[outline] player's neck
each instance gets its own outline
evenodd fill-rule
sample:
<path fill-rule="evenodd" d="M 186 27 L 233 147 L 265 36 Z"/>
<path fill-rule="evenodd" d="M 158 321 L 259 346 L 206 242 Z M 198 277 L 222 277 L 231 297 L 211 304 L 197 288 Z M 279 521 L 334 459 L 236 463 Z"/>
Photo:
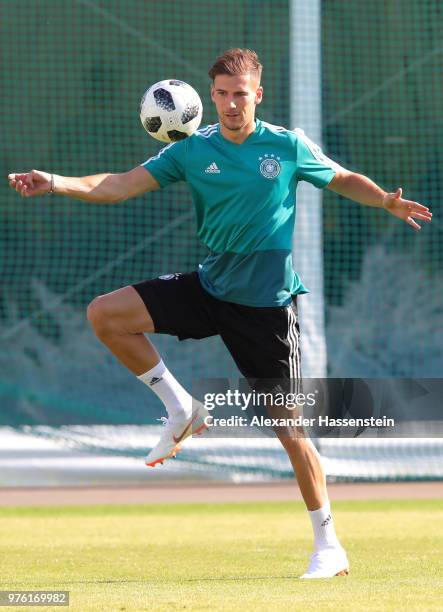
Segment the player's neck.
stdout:
<path fill-rule="evenodd" d="M 255 118 L 252 122 L 248 124 L 239 130 L 231 130 L 227 128 L 220 122 L 220 132 L 224 138 L 231 142 L 235 144 L 241 144 L 255 131 L 256 127 Z"/>

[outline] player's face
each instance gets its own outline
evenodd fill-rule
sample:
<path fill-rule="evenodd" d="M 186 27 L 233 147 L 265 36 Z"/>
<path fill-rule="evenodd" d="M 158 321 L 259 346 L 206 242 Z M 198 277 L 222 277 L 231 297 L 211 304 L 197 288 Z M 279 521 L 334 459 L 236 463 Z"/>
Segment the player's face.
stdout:
<path fill-rule="evenodd" d="M 235 132 L 248 129 L 254 122 L 256 105 L 260 103 L 262 99 L 263 90 L 256 75 L 252 74 L 239 75 L 231 76 L 222 74 L 215 77 L 214 82 L 211 88 L 211 98 L 215 104 L 220 123 L 227 130 Z"/>

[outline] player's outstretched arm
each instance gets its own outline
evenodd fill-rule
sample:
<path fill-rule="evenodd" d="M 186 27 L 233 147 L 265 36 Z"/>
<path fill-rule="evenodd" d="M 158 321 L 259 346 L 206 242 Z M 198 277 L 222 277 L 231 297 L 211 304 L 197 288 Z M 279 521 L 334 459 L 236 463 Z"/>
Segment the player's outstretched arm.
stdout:
<path fill-rule="evenodd" d="M 432 214 L 426 206 L 413 201 L 407 200 L 402 198 L 402 188 L 398 188 L 395 193 L 387 193 L 366 176 L 345 170 L 338 171 L 327 187 L 337 193 L 362 204 L 370 206 L 383 208 L 393 215 L 405 221 L 416 230 L 420 230 L 421 226 L 417 223 L 416 219 L 420 221 L 428 222 L 432 220 Z"/>
<path fill-rule="evenodd" d="M 100 174 L 82 177 L 67 177 L 36 170 L 25 173 L 13 173 L 8 175 L 9 185 L 24 197 L 37 196 L 52 193 L 90 202 L 107 204 L 120 202 L 147 192 L 157 190 L 160 186 L 154 178 L 145 168 L 139 166 L 127 172 L 115 174 Z"/>

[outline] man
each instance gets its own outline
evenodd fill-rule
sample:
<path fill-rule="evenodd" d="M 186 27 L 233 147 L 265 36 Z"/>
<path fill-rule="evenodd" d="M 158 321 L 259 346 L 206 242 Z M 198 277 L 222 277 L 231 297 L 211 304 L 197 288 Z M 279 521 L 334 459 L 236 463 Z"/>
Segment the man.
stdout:
<path fill-rule="evenodd" d="M 404 199 L 400 188 L 388 194 L 366 177 L 345 170 L 324 156 L 319 148 L 299 130 L 292 131 L 255 119 L 256 106 L 262 101 L 263 91 L 260 82 L 262 67 L 254 51 L 231 49 L 218 58 L 208 73 L 212 79 L 211 95 L 220 122 L 200 130 L 190 138 L 167 146 L 140 166 L 125 173 L 92 175 L 80 178 L 57 176 L 39 171 L 9 175 L 10 186 L 24 196 L 41 195 L 50 192 L 95 203 L 116 203 L 180 180 L 189 182 L 197 214 L 198 236 L 211 252 L 197 271 L 191 274 L 173 274 L 120 289 L 94 299 L 88 309 L 88 318 L 97 336 L 127 368 L 154 391 L 165 405 L 168 415 L 166 426 L 158 444 L 148 455 L 145 463 L 152 466 L 177 453 L 181 439 L 204 428 L 205 413 L 201 407 L 192 413 L 192 398 L 167 369 L 146 333 L 166 333 L 178 336 L 179 340 L 220 335 L 243 375 L 249 379 L 270 379 L 292 380 L 300 378 L 299 335 L 295 296 L 307 291 L 292 267 L 291 249 L 295 212 L 295 189 L 299 180 L 306 180 L 320 188 L 325 187 L 363 204 L 381 208 L 420 230 L 416 220 L 429 221 L 432 217 L 427 207 Z M 313 444 L 303 437 L 282 436 L 281 441 L 292 463 L 314 529 L 314 553 L 304 578 L 330 577 L 349 573 L 347 557 L 336 536 L 320 460 Z"/>

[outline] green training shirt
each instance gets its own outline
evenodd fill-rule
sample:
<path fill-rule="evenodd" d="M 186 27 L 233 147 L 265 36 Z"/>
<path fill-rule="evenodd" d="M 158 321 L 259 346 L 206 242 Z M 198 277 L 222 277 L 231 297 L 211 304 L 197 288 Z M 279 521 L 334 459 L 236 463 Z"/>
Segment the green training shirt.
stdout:
<path fill-rule="evenodd" d="M 199 278 L 205 290 L 218 299 L 255 307 L 271 307 L 288 305 L 292 295 L 307 292 L 292 266 L 292 238 L 295 221 L 297 181 L 305 180 L 322 189 L 332 180 L 339 166 L 324 155 L 319 147 L 305 136 L 302 130 L 289 130 L 256 119 L 256 129 L 241 145 L 235 144 L 223 137 L 217 124 L 207 126 L 186 139 L 166 146 L 159 153 L 142 164 L 163 187 L 178 181 L 186 181 L 191 190 L 196 212 L 198 237 L 209 250 L 208 256 L 199 267 Z"/>

